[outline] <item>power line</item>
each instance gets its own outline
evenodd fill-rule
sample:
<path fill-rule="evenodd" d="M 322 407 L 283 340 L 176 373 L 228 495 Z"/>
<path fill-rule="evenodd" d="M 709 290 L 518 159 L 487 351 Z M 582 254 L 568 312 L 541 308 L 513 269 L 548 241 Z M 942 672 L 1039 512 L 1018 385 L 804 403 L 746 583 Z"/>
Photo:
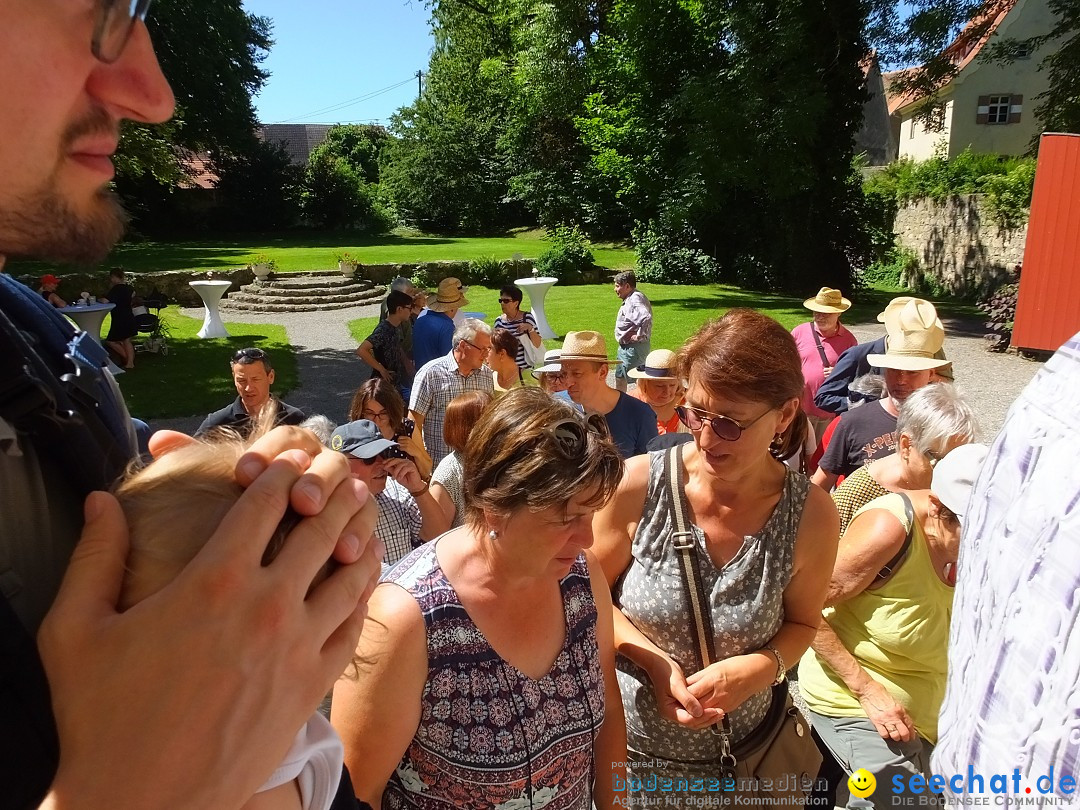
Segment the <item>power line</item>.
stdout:
<path fill-rule="evenodd" d="M 371 99 L 396 89 L 410 83 L 414 80 L 415 76 L 410 77 L 397 83 L 346 101 L 290 118 L 275 122 L 281 124 L 290 123 L 314 116 L 337 111 Z"/>

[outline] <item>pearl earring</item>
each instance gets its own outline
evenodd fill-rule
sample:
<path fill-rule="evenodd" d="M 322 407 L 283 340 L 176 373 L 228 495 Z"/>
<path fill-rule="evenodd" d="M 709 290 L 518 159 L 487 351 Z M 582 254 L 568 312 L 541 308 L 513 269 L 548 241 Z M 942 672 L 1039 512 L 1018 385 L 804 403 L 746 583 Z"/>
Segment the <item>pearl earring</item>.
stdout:
<path fill-rule="evenodd" d="M 498 532 L 493 529 L 489 531 L 488 536 L 491 541 L 496 541 L 498 537 Z"/>

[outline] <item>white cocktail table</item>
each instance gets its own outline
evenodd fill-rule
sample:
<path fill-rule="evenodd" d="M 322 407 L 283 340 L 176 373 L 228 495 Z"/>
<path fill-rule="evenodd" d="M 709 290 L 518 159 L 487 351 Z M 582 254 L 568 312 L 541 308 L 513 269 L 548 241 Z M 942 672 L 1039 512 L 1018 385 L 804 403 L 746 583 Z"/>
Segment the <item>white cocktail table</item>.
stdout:
<path fill-rule="evenodd" d="M 227 280 L 190 281 L 189 284 L 199 295 L 204 304 L 205 312 L 203 324 L 197 335 L 201 338 L 217 338 L 230 336 L 221 320 L 218 308 L 220 300 L 225 292 L 232 286 L 232 282 Z"/>
<path fill-rule="evenodd" d="M 544 307 L 546 294 L 551 287 L 559 281 L 555 277 L 529 277 L 515 280 L 514 284 L 526 292 L 530 299 L 532 314 L 536 321 L 539 332 L 542 338 L 549 339 L 557 338 L 557 336 L 548 324 Z"/>
<path fill-rule="evenodd" d="M 115 303 L 95 303 L 87 306 L 77 306 L 73 305 L 58 309 L 60 312 L 72 320 L 78 328 L 88 333 L 96 343 L 101 344 L 100 332 L 106 314 L 114 309 Z"/>

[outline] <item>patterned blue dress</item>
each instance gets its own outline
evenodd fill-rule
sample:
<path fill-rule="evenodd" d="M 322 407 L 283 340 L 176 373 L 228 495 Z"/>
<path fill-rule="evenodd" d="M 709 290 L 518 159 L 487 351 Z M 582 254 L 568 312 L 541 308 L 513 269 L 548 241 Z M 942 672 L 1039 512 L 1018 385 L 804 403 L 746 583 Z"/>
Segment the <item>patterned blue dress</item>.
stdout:
<path fill-rule="evenodd" d="M 418 603 L 425 620 L 429 672 L 421 700 L 421 718 L 416 733 L 383 793 L 383 808 L 439 808 L 519 810 L 534 808 L 590 810 L 596 736 L 605 714 L 604 691 L 596 634 L 597 615 L 584 556 L 580 556 L 560 583 L 565 612 L 566 630 L 564 645 L 548 673 L 535 681 L 498 656 L 469 616 L 438 563 L 435 541 L 413 551 L 385 578 L 408 591 Z"/>

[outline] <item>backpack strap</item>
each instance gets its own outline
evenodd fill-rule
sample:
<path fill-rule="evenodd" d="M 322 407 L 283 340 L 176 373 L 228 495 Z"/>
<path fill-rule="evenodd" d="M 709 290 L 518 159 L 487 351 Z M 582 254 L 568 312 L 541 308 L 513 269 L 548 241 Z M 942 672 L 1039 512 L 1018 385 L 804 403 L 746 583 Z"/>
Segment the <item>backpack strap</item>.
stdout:
<path fill-rule="evenodd" d="M 913 533 L 915 517 L 914 509 L 910 499 L 904 491 L 897 493 L 903 500 L 905 512 L 906 530 L 906 536 L 900 549 L 881 570 L 868 587 L 875 588 L 885 584 L 894 574 L 907 555 L 913 541 Z"/>

